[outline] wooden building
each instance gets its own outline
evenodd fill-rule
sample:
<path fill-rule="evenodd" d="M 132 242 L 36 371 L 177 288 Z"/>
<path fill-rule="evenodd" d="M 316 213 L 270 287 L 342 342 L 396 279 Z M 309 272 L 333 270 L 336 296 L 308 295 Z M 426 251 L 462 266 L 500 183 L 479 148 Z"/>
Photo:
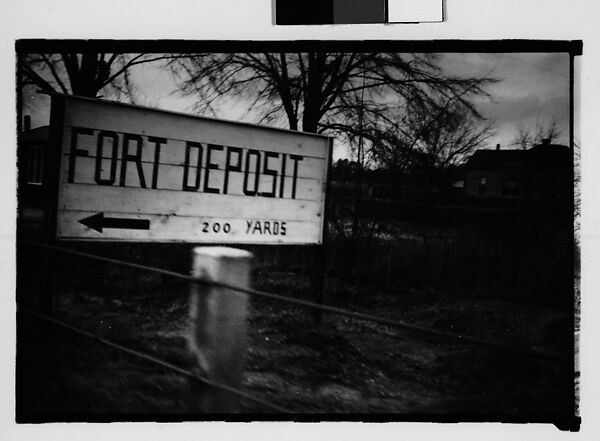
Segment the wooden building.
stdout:
<path fill-rule="evenodd" d="M 465 180 L 464 191 L 466 196 L 480 198 L 509 199 L 519 199 L 552 202 L 566 202 L 570 200 L 573 190 L 572 169 L 573 165 L 571 152 L 568 147 L 546 141 L 527 150 L 503 150 L 498 147 L 494 150 L 477 150 L 465 165 Z"/>
<path fill-rule="evenodd" d="M 20 204 L 27 207 L 44 208 L 42 186 L 44 175 L 44 157 L 49 134 L 49 126 L 43 126 L 33 129 L 26 128 L 19 136 L 18 144 L 19 152 L 18 156 L 19 160 L 19 187 L 18 192 Z"/>

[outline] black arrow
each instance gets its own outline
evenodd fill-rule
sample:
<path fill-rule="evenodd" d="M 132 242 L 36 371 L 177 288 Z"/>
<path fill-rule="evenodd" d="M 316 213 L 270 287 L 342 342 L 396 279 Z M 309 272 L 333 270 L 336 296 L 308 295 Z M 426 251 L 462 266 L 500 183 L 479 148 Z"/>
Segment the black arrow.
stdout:
<path fill-rule="evenodd" d="M 131 229 L 146 230 L 150 230 L 150 221 L 146 219 L 117 218 L 105 217 L 103 211 L 89 217 L 79 220 L 80 223 L 101 233 L 104 228 Z"/>

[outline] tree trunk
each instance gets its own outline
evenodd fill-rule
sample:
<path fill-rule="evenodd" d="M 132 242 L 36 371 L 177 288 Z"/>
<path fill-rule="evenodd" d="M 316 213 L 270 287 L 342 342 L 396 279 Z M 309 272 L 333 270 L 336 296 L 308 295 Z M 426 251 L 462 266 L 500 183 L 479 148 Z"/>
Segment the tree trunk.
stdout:
<path fill-rule="evenodd" d="M 321 87 L 323 82 L 322 76 L 325 60 L 325 55 L 321 53 L 316 53 L 312 52 L 308 54 L 308 72 L 307 87 L 305 91 L 303 122 L 303 132 L 317 133 L 319 121 L 321 116 L 320 112 L 323 100 Z"/>
<path fill-rule="evenodd" d="M 285 53 L 280 53 L 281 73 L 281 83 L 279 89 L 282 101 L 288 120 L 290 130 L 298 131 L 298 126 L 297 115 L 294 108 L 292 96 L 290 90 L 290 84 L 287 66 L 287 59 Z"/>

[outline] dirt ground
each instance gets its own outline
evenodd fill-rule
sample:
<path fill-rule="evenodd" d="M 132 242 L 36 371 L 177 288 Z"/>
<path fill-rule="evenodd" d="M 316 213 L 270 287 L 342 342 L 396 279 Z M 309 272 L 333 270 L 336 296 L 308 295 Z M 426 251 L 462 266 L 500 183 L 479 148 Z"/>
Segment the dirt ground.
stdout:
<path fill-rule="evenodd" d="M 327 314 L 322 325 L 315 325 L 307 309 L 276 301 L 252 298 L 248 322 L 249 338 L 245 369 L 244 391 L 298 414 L 315 414 L 417 416 L 455 414 L 481 415 L 497 421 L 497 415 L 520 416 L 546 414 L 572 414 L 572 366 L 534 360 L 440 338 L 411 334 L 386 326 Z M 41 323 L 28 315 L 19 313 L 17 384 L 17 417 L 22 421 L 78 421 L 124 419 L 143 420 L 189 418 L 189 379 L 87 339 Z M 572 349 L 569 315 L 559 309 L 473 296 L 459 299 L 440 292 L 402 287 L 392 290 L 357 285 L 350 280 L 327 279 L 325 292 L 332 304 L 380 316 L 511 345 L 528 346 L 548 352 L 569 354 Z M 94 289 L 57 286 L 55 317 L 127 346 L 142 351 L 184 368 L 192 367 L 185 347 L 188 324 L 188 285 L 137 273 L 139 284 L 109 280 Z M 308 296 L 308 281 L 296 273 L 265 269 L 257 272 L 255 287 L 295 298 Z M 242 399 L 242 413 L 257 415 L 274 412 Z M 26 293 L 21 304 L 35 306 L 33 294 Z"/>

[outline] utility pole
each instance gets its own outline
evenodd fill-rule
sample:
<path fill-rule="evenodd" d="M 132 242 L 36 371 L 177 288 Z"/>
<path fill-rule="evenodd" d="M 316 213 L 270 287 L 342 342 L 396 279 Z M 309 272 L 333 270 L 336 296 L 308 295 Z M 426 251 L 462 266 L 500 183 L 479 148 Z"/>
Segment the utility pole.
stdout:
<path fill-rule="evenodd" d="M 361 95 L 361 104 L 359 110 L 359 139 L 357 157 L 357 161 L 358 167 L 356 172 L 355 181 L 354 211 L 353 215 L 352 232 L 353 242 L 354 240 L 355 262 L 357 257 L 358 239 L 359 204 L 362 190 L 363 154 L 363 115 L 365 82 L 366 72 L 363 67 L 363 77 Z"/>

